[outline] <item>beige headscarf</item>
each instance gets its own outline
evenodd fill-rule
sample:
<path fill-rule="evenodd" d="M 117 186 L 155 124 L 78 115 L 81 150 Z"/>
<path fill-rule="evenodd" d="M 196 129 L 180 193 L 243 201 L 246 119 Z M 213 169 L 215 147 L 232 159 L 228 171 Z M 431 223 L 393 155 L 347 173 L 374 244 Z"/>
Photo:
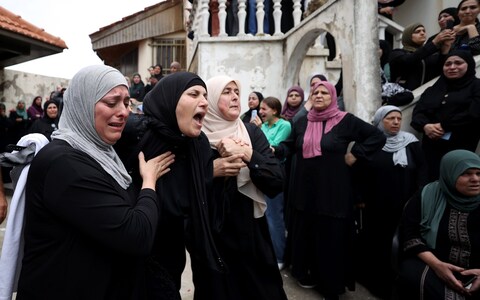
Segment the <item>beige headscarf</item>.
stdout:
<path fill-rule="evenodd" d="M 403 49 L 409 52 L 414 52 L 419 48 L 422 46 L 417 44 L 413 42 L 412 37 L 412 36 L 416 29 L 420 27 L 425 27 L 420 23 L 414 23 L 404 28 L 404 30 L 402 34 L 402 41 Z"/>
<path fill-rule="evenodd" d="M 252 147 L 250 137 L 244 123 L 238 118 L 233 121 L 229 121 L 225 120 L 218 107 L 218 102 L 222 92 L 227 84 L 231 82 L 235 83 L 240 90 L 241 86 L 239 81 L 226 76 L 217 76 L 210 79 L 206 82 L 208 94 L 208 111 L 203 123 L 203 130 L 209 140 L 211 147 L 215 149 L 218 142 L 223 138 L 238 138 L 248 143 L 249 147 Z M 248 197 L 254 201 L 254 217 L 259 218 L 263 216 L 266 208 L 265 196 L 253 183 L 250 177 L 250 173 L 248 167 L 243 167 L 237 177 L 237 184 L 239 192 Z"/>

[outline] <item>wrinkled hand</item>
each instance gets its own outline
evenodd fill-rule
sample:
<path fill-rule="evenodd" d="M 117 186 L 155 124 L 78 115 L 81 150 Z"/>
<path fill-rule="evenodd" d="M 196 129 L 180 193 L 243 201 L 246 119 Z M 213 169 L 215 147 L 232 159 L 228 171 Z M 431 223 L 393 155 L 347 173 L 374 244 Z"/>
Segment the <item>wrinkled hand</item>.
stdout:
<path fill-rule="evenodd" d="M 147 161 L 145 159 L 143 152 L 140 152 L 138 156 L 139 162 L 139 168 L 140 174 L 143 180 L 142 188 L 151 188 L 155 190 L 156 181 L 165 174 L 170 171 L 169 167 L 174 161 L 175 155 L 168 151 Z"/>
<path fill-rule="evenodd" d="M 224 138 L 218 142 L 216 146 L 217 150 L 221 157 L 227 157 L 238 154 L 242 154 L 242 160 L 249 162 L 251 158 L 253 151 L 249 144 L 239 139 Z"/>
<path fill-rule="evenodd" d="M 426 124 L 423 129 L 424 129 L 425 134 L 431 139 L 434 140 L 436 140 L 442 137 L 445 133 L 440 123 L 436 123 L 434 124 Z"/>
<path fill-rule="evenodd" d="M 349 166 L 351 167 L 356 162 L 357 158 L 350 152 L 349 151 L 346 155 L 345 153 L 345 163 Z"/>
<path fill-rule="evenodd" d="M 246 167 L 246 164 L 242 160 L 243 154 L 238 154 L 222 158 L 218 158 L 214 160 L 214 177 L 233 177 L 239 174 L 241 168 Z"/>

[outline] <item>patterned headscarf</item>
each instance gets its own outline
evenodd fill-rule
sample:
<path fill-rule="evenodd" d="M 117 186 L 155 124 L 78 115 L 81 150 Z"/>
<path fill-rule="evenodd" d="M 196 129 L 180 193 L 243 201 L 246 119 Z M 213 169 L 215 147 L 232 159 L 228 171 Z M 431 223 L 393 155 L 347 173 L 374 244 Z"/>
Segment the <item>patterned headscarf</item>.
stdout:
<path fill-rule="evenodd" d="M 100 164 L 104 170 L 114 178 L 122 188 L 126 189 L 131 184 L 131 178 L 120 159 L 111 145 L 103 141 L 98 134 L 95 128 L 95 118 L 94 113 L 96 103 L 115 87 L 123 85 L 128 89 L 126 80 L 122 73 L 111 67 L 103 65 L 92 65 L 82 69 L 74 75 L 69 86 L 64 94 L 63 109 L 59 123 L 59 130 L 55 131 L 51 136 L 52 140 L 57 139 L 63 140 L 70 144 L 73 148 L 84 152 Z"/>

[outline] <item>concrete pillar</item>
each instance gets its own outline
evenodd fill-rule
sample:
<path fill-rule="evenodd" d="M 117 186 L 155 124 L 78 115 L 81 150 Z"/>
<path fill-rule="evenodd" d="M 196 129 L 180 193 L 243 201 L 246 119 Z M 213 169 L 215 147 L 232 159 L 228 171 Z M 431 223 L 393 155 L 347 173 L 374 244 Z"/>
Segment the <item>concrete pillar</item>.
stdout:
<path fill-rule="evenodd" d="M 363 0 L 361 1 L 354 1 L 355 23 L 355 36 L 354 73 L 356 90 L 355 93 L 355 101 L 351 101 L 350 106 L 346 108 L 365 121 L 370 122 L 375 112 L 381 104 L 381 99 L 380 66 L 378 54 L 378 22 L 377 1 L 373 0 Z"/>

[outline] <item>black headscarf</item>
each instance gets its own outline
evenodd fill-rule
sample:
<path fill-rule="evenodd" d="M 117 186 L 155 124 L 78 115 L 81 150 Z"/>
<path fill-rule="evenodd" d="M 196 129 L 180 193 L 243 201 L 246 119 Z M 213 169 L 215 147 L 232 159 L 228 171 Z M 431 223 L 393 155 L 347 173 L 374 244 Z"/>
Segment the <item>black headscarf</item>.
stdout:
<path fill-rule="evenodd" d="M 244 122 L 250 122 L 251 118 L 252 111 L 255 110 L 258 112 L 259 111 L 261 102 L 264 98 L 263 94 L 259 92 L 255 91 L 251 92 L 255 94 L 256 94 L 259 100 L 257 107 L 250 109 L 243 115 L 242 120 Z"/>
<path fill-rule="evenodd" d="M 458 25 L 460 22 L 457 11 L 457 8 L 453 7 L 449 7 L 440 11 L 438 15 L 439 16 L 444 13 L 445 13 L 453 17 L 454 19 L 454 25 Z"/>
<path fill-rule="evenodd" d="M 52 118 L 49 117 L 47 113 L 47 109 L 50 104 L 55 104 L 55 105 L 57 108 L 58 111 L 58 104 L 56 101 L 52 100 L 48 100 L 44 103 L 43 107 L 44 113 L 43 118 L 48 120 L 52 123 L 54 122 L 57 126 L 58 124 L 59 110 L 57 113 L 57 117 L 52 119 Z"/>
<path fill-rule="evenodd" d="M 476 72 L 475 67 L 476 69 L 476 64 L 474 59 L 470 51 L 466 50 L 454 50 L 446 55 L 445 61 L 452 56 L 457 56 L 462 58 L 468 65 L 467 70 L 463 77 L 456 79 L 447 79 L 443 73 L 443 71 L 438 81 L 439 81 L 444 83 L 447 91 L 460 89 L 468 85 L 476 78 L 475 76 Z"/>
<path fill-rule="evenodd" d="M 209 268 L 219 271 L 224 271 L 224 266 L 213 240 L 209 223 L 205 172 L 204 168 L 207 163 L 204 159 L 204 153 L 200 153 L 201 146 L 204 142 L 209 152 L 210 148 L 206 137 L 202 132 L 199 137 L 193 138 L 183 135 L 178 126 L 176 115 L 176 107 L 183 92 L 189 88 L 196 85 L 206 86 L 202 79 L 193 73 L 185 72 L 178 72 L 163 78 L 146 96 L 143 103 L 144 112 L 147 119 L 147 130 L 140 144 L 140 148 L 144 153 L 147 160 L 167 151 L 171 151 L 176 154 L 183 153 L 186 157 L 187 170 L 172 167 L 170 173 L 159 179 L 157 188 L 162 180 L 176 176 L 174 180 L 164 181 L 171 184 L 175 182 L 182 186 L 170 185 L 168 191 L 160 190 L 164 185 L 157 192 L 165 198 L 170 195 L 179 197 L 186 194 L 179 189 L 193 189 L 193 197 L 179 200 L 189 202 L 189 215 L 186 232 L 186 241 L 195 250 L 189 254 L 195 256 L 198 260 L 204 262 Z M 181 180 L 191 178 L 192 182 L 185 182 Z M 173 199 L 165 199 L 165 202 L 175 200 Z"/>

